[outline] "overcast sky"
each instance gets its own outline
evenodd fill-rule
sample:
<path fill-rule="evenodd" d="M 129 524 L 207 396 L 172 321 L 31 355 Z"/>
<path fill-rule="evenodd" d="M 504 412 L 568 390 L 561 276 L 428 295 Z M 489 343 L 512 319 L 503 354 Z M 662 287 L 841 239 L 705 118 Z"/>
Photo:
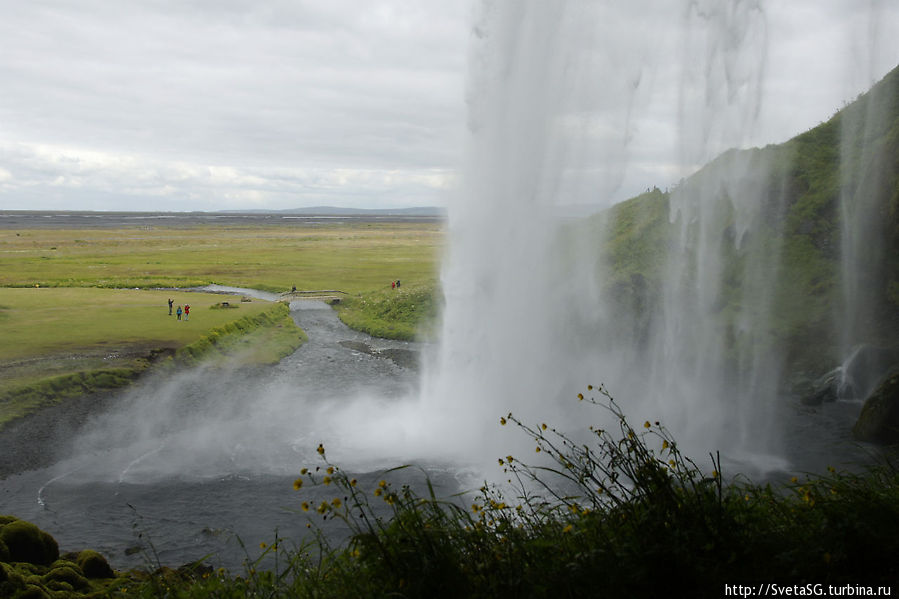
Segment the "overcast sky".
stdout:
<path fill-rule="evenodd" d="M 306 206 L 400 207 L 450 204 L 466 149 L 470 79 L 473 11 L 470 2 L 448 0 L 384 1 L 312 0 L 0 0 L 0 209 L 153 210 L 279 209 Z M 640 93 L 607 112 L 602 129 L 627 145 L 619 176 L 602 190 L 603 201 L 623 199 L 652 184 L 665 188 L 682 175 L 670 148 L 684 145 L 684 117 L 702 120 L 704 112 L 691 110 L 694 100 L 709 110 L 709 80 L 704 83 L 706 103 L 683 89 L 702 69 L 695 53 L 738 39 L 752 51 L 739 53 L 736 69 L 754 80 L 751 115 L 734 116 L 726 107 L 724 122 L 739 121 L 739 132 L 721 137 L 742 145 L 780 142 L 824 120 L 899 63 L 899 2 L 858 0 L 729 1 L 721 0 L 638 0 L 595 3 L 605 9 L 584 13 L 599 20 L 590 41 L 601 56 L 627 56 L 625 74 L 597 61 L 597 72 L 578 75 L 602 83 L 611 97 L 636 74 L 647 78 Z M 709 35 L 688 5 L 701 14 L 723 10 L 716 26 L 723 36 Z M 722 97 L 740 97 L 747 91 L 729 89 Z"/>

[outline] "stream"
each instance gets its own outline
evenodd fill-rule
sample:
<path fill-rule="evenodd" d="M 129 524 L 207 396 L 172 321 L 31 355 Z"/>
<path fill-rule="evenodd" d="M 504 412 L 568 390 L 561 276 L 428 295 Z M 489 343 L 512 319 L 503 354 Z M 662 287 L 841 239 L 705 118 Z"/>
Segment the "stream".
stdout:
<path fill-rule="evenodd" d="M 325 466 L 315 449 L 322 442 L 337 464 L 351 463 L 361 489 L 373 489 L 389 467 L 401 465 L 382 452 L 376 457 L 365 449 L 371 441 L 355 442 L 351 427 L 361 427 L 389 414 L 395 403 L 416 394 L 419 378 L 417 363 L 424 349 L 417 343 L 376 339 L 343 326 L 335 312 L 322 302 L 302 300 L 291 303 L 291 316 L 307 333 L 310 340 L 276 366 L 255 371 L 199 368 L 165 378 L 150 376 L 112 400 L 108 409 L 92 418 L 67 445 L 58 447 L 58 455 L 68 456 L 50 466 L 0 479 L 0 512 L 31 521 L 56 537 L 63 551 L 93 548 L 105 554 L 114 568 L 176 566 L 199 559 L 240 572 L 245 560 L 261 554 L 260 543 L 272 543 L 276 534 L 295 542 L 305 537 L 310 516 L 335 541 L 347 534 L 340 522 L 322 522 L 320 515 L 300 511 L 302 500 L 315 505 L 336 495 L 336 488 L 307 485 L 298 493 L 292 486 L 302 467 Z M 427 465 L 428 476 L 438 492 L 447 496 L 460 489 L 456 471 L 438 464 Z M 399 484 L 423 485 L 423 471 L 411 468 L 391 476 Z"/>

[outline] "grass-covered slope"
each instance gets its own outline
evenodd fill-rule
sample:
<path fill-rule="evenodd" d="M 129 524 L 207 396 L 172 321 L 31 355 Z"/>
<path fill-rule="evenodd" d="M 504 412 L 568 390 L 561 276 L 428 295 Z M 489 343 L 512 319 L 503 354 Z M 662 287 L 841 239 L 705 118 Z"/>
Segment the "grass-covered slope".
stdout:
<path fill-rule="evenodd" d="M 387 288 L 345 298 L 335 306 L 342 321 L 349 327 L 379 337 L 404 340 L 432 340 L 436 338 L 440 312 L 439 288 L 434 285 L 403 285 L 398 289 Z"/>
<path fill-rule="evenodd" d="M 722 328 L 730 327 L 735 313 L 749 309 L 764 309 L 771 329 L 764 332 L 771 347 L 782 352 L 789 367 L 819 373 L 841 358 L 845 348 L 862 342 L 891 347 L 899 337 L 899 68 L 827 122 L 783 144 L 757 149 L 726 152 L 669 193 L 657 189 L 622 203 L 593 218 L 585 227 L 605 241 L 599 271 L 608 293 L 625 312 L 635 315 L 637 324 L 657 306 L 671 250 L 679 243 L 692 244 L 704 243 L 718 253 L 721 263 L 715 283 L 720 290 L 713 313 Z M 750 269 L 763 276 L 772 294 L 748 309 L 760 281 L 750 282 Z M 712 217 L 701 225 L 691 222 L 690 205 L 702 199 Z M 751 217 L 742 212 L 747 202 L 755 203 Z M 695 269 L 684 276 L 697 277 Z"/>

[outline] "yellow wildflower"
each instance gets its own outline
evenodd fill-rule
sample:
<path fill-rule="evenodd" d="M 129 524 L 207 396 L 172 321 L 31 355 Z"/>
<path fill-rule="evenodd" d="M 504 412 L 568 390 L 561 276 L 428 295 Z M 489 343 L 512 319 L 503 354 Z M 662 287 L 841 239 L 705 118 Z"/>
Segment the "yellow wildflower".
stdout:
<path fill-rule="evenodd" d="M 386 487 L 386 480 L 384 480 L 382 479 L 378 484 L 379 487 L 382 488 Z"/>
<path fill-rule="evenodd" d="M 308 472 L 308 468 L 305 468 L 305 467 L 301 469 L 300 474 L 302 475 L 306 475 Z"/>
<path fill-rule="evenodd" d="M 301 478 L 297 478 L 293 483 L 293 489 L 297 491 L 301 488 L 303 484 L 303 480 Z"/>
<path fill-rule="evenodd" d="M 644 424 L 644 428 L 648 429 L 652 426 L 651 425 L 649 421 L 645 421 Z"/>
<path fill-rule="evenodd" d="M 380 487 L 379 487 L 374 490 L 374 494 L 375 496 L 379 496 L 383 493 L 383 489 Z"/>
<path fill-rule="evenodd" d="M 501 417 L 500 420 L 500 424 L 504 426 L 507 422 L 505 418 L 503 417 Z"/>
<path fill-rule="evenodd" d="M 304 501 L 301 505 L 301 509 L 305 512 L 307 512 L 308 511 L 310 506 L 308 502 Z"/>
<path fill-rule="evenodd" d="M 261 549 L 265 549 L 266 548 L 266 544 L 265 542 L 261 542 L 259 546 L 260 546 Z"/>
<path fill-rule="evenodd" d="M 340 498 L 334 498 L 331 503 L 335 508 L 339 508 L 342 504 Z"/>
<path fill-rule="evenodd" d="M 334 468 L 333 466 L 329 466 L 326 471 L 328 475 L 329 474 L 330 475 L 334 473 Z"/>
<path fill-rule="evenodd" d="M 668 449 L 669 447 L 669 443 L 667 440 L 663 440 L 662 449 Z"/>
<path fill-rule="evenodd" d="M 562 532 L 566 534 L 571 532 L 572 528 L 573 530 L 573 526 L 572 524 L 568 524 L 563 528 Z"/>
<path fill-rule="evenodd" d="M 322 481 L 324 483 L 322 484 L 328 485 L 330 484 L 332 479 L 331 478 L 330 476 L 325 476 Z"/>
<path fill-rule="evenodd" d="M 351 486 L 354 487 L 357 485 L 357 478 L 356 480 L 355 478 L 351 480 L 350 483 Z"/>
<path fill-rule="evenodd" d="M 319 444 L 318 448 L 317 446 L 317 451 L 320 455 L 324 455 L 325 451 L 323 445 L 324 444 Z"/>
<path fill-rule="evenodd" d="M 584 398 L 583 394 L 582 393 L 578 393 L 578 396 L 577 396 L 579 400 L 583 400 Z"/>
<path fill-rule="evenodd" d="M 541 423 L 541 429 L 543 430 L 547 430 L 547 426 L 544 422 L 542 425 Z"/>

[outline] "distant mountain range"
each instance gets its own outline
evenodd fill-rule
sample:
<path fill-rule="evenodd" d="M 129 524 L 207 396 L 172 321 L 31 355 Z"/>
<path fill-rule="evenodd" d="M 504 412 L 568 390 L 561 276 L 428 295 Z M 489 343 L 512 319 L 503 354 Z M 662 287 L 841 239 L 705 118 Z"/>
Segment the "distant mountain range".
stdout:
<path fill-rule="evenodd" d="M 446 217 L 446 209 L 439 207 L 421 207 L 399 208 L 369 209 L 337 207 L 331 206 L 317 206 L 276 210 L 232 210 L 220 211 L 224 213 L 264 214 L 300 215 L 333 216 L 406 216 L 439 217 Z"/>

